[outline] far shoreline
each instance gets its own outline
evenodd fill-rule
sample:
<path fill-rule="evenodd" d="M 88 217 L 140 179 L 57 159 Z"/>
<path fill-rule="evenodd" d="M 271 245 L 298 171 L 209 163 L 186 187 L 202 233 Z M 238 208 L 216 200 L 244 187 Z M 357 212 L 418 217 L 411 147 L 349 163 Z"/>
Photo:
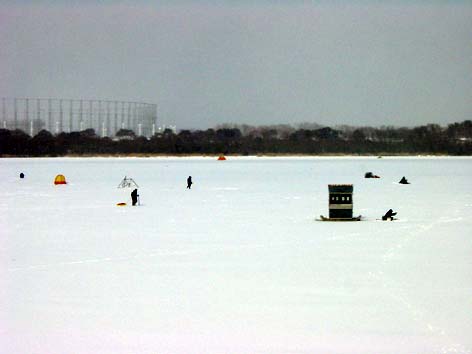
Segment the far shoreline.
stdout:
<path fill-rule="evenodd" d="M 26 158 L 52 158 L 50 159 L 59 158 L 187 158 L 191 157 L 200 158 L 212 158 L 217 159 L 221 156 L 225 156 L 227 159 L 236 158 L 315 158 L 320 157 L 333 158 L 337 157 L 352 158 L 360 157 L 367 158 L 375 158 L 379 159 L 393 157 L 426 157 L 472 157 L 472 155 L 464 155 L 442 154 L 426 153 L 408 154 L 404 153 L 392 154 L 342 154 L 336 153 L 314 154 L 279 154 L 271 153 L 242 155 L 244 154 L 165 154 L 155 153 L 151 154 L 147 153 L 135 153 L 133 154 L 69 154 L 57 156 L 46 155 L 42 156 L 26 155 L 21 156 L 15 155 L 6 155 L 0 156 L 3 159 L 10 159 L 15 158 L 19 159 Z"/>

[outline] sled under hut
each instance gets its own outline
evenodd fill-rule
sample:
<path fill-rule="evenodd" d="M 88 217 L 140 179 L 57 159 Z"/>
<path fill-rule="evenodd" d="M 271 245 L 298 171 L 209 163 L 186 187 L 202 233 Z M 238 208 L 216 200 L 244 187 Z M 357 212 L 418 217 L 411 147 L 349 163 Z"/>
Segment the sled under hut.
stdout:
<path fill-rule="evenodd" d="M 329 196 L 329 217 L 324 217 L 322 214 L 320 217 L 322 221 L 360 221 L 362 216 L 353 217 L 353 184 L 328 184 Z"/>
<path fill-rule="evenodd" d="M 118 188 L 139 188 L 139 187 L 136 182 L 132 178 L 125 176 L 118 186 Z"/>

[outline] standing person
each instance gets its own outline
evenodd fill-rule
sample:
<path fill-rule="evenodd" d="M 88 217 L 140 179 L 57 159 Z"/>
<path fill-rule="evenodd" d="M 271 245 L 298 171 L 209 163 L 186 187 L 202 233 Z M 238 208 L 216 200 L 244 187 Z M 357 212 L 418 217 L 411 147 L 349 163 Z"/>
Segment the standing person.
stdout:
<path fill-rule="evenodd" d="M 138 191 L 139 190 L 135 189 L 131 192 L 132 204 L 134 207 L 137 203 L 139 195 L 138 196 Z"/>
<path fill-rule="evenodd" d="M 190 175 L 187 179 L 187 189 L 191 189 L 191 185 L 193 184 L 192 179 L 192 178 Z"/>

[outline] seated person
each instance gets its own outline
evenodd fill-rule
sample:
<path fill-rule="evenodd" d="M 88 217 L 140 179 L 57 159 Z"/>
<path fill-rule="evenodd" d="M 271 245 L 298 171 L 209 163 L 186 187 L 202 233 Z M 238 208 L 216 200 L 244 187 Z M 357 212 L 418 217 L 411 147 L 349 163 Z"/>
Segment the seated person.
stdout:
<path fill-rule="evenodd" d="M 371 172 L 366 172 L 365 174 L 365 178 L 381 178 L 377 175 L 375 175 Z"/>
<path fill-rule="evenodd" d="M 383 217 L 382 215 L 382 220 L 389 220 L 391 221 L 395 218 L 392 218 L 397 214 L 395 211 L 394 213 L 392 209 L 389 209 Z"/>
<path fill-rule="evenodd" d="M 403 176 L 401 180 L 398 182 L 401 184 L 410 184 L 404 176 Z"/>

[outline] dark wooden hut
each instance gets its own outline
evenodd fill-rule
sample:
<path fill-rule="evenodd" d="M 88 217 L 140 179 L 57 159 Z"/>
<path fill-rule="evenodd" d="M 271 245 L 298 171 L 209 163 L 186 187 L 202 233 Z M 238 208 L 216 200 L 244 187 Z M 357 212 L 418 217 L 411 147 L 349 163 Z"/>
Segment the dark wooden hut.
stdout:
<path fill-rule="evenodd" d="M 329 218 L 321 216 L 321 219 L 325 221 L 359 221 L 362 217 L 353 217 L 353 184 L 328 184 L 329 194 Z"/>

